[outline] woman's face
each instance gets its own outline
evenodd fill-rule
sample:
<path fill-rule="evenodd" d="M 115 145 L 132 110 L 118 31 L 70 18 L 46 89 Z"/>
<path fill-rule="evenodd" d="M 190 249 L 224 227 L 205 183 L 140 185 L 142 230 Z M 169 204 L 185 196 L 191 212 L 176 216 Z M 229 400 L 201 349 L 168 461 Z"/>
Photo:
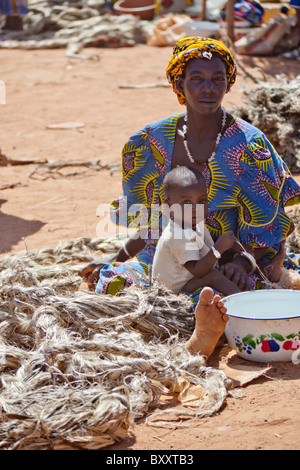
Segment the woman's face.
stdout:
<path fill-rule="evenodd" d="M 193 59 L 188 62 L 186 67 L 184 77 L 178 79 L 177 85 L 180 91 L 184 94 L 186 101 L 186 107 L 192 109 L 201 114 L 210 114 L 216 111 L 221 106 L 224 96 L 229 90 L 226 72 L 226 67 L 224 62 L 220 59 L 214 56 L 210 60 L 201 58 L 202 59 Z"/>

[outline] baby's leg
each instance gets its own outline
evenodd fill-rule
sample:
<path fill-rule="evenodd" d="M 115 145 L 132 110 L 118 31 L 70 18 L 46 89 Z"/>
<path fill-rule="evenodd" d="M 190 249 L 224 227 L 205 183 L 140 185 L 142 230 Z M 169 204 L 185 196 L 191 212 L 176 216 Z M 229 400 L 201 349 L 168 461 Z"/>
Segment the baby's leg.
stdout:
<path fill-rule="evenodd" d="M 186 292 L 190 292 L 191 293 L 202 287 L 207 286 L 212 288 L 222 293 L 227 296 L 236 293 L 241 292 L 240 288 L 234 283 L 225 276 L 219 271 L 217 269 L 213 268 L 209 273 L 204 276 L 200 278 L 195 277 L 188 281 L 184 286 L 182 290 Z"/>

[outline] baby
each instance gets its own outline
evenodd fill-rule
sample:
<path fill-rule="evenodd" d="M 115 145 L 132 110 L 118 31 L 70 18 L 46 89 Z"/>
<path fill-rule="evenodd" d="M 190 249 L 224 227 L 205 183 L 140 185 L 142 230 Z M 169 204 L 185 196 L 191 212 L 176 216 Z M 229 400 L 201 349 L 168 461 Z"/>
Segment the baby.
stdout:
<path fill-rule="evenodd" d="M 218 270 L 218 261 L 226 250 L 233 249 L 238 252 L 242 251 L 235 241 L 235 237 L 232 231 L 222 234 L 214 244 L 212 238 L 204 222 L 208 211 L 206 183 L 202 174 L 186 167 L 177 167 L 169 172 L 164 180 L 165 202 L 170 209 L 170 216 L 168 222 L 158 242 L 153 262 L 152 273 L 152 278 L 161 282 L 168 288 L 176 293 L 184 291 L 191 293 L 202 287 L 207 286 L 211 287 L 227 296 L 241 291 L 239 287 Z"/>

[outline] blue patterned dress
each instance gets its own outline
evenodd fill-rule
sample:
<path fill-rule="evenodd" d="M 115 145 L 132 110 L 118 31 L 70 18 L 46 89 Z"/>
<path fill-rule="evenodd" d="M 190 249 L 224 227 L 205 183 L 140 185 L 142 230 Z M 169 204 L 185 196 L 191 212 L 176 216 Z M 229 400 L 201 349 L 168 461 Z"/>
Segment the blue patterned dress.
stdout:
<path fill-rule="evenodd" d="M 29 11 L 27 3 L 27 0 L 0 0 L 0 13 L 1 15 L 12 16 L 22 16 L 28 13 Z"/>
<path fill-rule="evenodd" d="M 280 246 L 294 229 L 293 223 L 284 211 L 284 207 L 298 203 L 300 199 L 300 188 L 291 175 L 286 165 L 262 132 L 250 124 L 240 118 L 234 118 L 229 127 L 221 138 L 216 154 L 203 172 L 208 190 L 208 205 L 209 209 L 206 224 L 215 241 L 222 233 L 232 230 L 241 243 L 256 247 L 271 247 L 265 256 L 268 260 L 277 253 Z M 136 228 L 141 222 L 141 217 L 137 220 L 129 208 L 138 204 L 150 211 L 151 207 L 163 204 L 164 198 L 163 179 L 172 167 L 172 159 L 177 125 L 179 114 L 149 125 L 131 137 L 125 145 L 122 152 L 123 196 L 112 203 L 112 217 L 116 223 Z M 150 237 L 153 230 L 147 238 L 145 249 L 135 258 L 124 263 L 114 263 L 103 268 L 95 292 L 113 294 L 123 292 L 125 288 L 136 282 L 148 283 L 148 267 L 152 264 L 158 235 Z M 261 288 L 261 284 L 255 275 L 250 275 L 249 280 L 251 289 Z M 286 261 L 292 267 L 296 268 L 296 262 L 290 255 Z M 194 296 L 196 302 L 199 291 Z M 148 225 L 151 218 L 148 214 Z"/>

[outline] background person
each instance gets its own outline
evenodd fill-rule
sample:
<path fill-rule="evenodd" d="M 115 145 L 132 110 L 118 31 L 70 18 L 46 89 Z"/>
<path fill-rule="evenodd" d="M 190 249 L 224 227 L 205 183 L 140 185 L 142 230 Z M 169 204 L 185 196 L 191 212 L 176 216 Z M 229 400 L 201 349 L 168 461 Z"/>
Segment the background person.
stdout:
<path fill-rule="evenodd" d="M 6 31 L 18 31 L 23 30 L 23 16 L 29 13 L 27 0 L 0 0 L 0 14 L 6 16 L 5 24 L 2 29 Z"/>

